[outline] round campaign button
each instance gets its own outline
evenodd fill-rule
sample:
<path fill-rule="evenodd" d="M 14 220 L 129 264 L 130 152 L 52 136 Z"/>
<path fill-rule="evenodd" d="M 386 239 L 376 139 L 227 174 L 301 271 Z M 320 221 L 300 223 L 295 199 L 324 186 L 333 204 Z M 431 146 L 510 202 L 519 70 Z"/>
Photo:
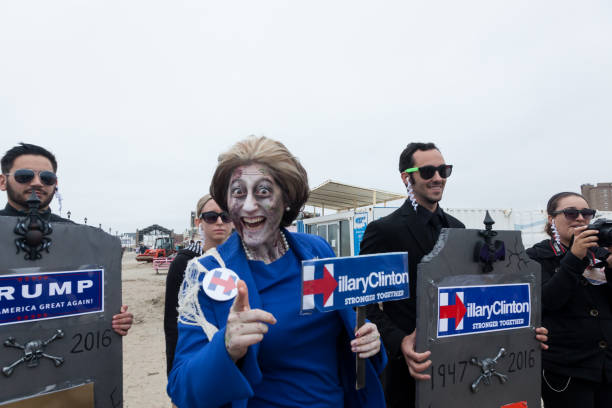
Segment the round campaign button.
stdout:
<path fill-rule="evenodd" d="M 202 287 L 205 293 L 211 298 L 218 301 L 224 301 L 232 299 L 237 295 L 237 283 L 239 279 L 238 275 L 233 271 L 227 268 L 216 268 L 206 273 L 202 282 Z"/>

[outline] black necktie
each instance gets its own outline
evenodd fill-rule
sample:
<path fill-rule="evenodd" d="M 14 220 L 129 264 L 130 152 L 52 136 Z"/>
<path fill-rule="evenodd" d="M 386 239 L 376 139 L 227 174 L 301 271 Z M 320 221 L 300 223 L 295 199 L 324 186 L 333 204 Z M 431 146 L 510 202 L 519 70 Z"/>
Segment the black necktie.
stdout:
<path fill-rule="evenodd" d="M 439 215 L 434 213 L 430 220 L 430 223 L 433 227 L 433 240 L 436 242 L 442 228 L 442 221 L 439 216 Z"/>

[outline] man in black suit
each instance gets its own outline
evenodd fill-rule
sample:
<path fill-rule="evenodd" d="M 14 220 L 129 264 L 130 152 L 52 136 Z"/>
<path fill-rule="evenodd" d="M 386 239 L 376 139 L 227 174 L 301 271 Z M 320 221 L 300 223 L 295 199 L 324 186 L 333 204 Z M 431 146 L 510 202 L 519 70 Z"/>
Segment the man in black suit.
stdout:
<path fill-rule="evenodd" d="M 443 211 L 438 204 L 442 197 L 447 177 L 451 174 L 452 166 L 446 164 L 441 153 L 433 143 L 410 143 L 402 153 L 399 162 L 399 169 L 403 183 L 406 185 L 409 197 L 401 207 L 389 215 L 367 225 L 359 254 L 366 254 L 407 251 L 409 255 L 410 298 L 397 301 L 384 302 L 381 309 L 377 303 L 366 306 L 367 317 L 377 325 L 390 358 L 384 376 L 385 393 L 388 407 L 415 407 L 415 379 L 429 379 L 430 375 L 420 374 L 432 364 L 428 359 L 430 352 L 417 353 L 414 348 L 416 333 L 416 280 L 417 266 L 423 256 L 430 252 L 437 241 L 441 228 L 465 228 L 463 223 Z"/>

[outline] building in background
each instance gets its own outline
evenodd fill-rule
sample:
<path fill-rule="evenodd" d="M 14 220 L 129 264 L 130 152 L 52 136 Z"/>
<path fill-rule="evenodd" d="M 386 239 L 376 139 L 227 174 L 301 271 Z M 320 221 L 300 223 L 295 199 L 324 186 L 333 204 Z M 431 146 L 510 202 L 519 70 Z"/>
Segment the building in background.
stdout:
<path fill-rule="evenodd" d="M 612 211 L 612 183 L 599 183 L 595 185 L 589 184 L 585 184 L 581 185 L 581 191 L 582 195 L 586 198 L 592 208 L 601 211 Z"/>
<path fill-rule="evenodd" d="M 198 227 L 195 224 L 196 217 L 196 213 L 195 211 L 191 211 L 190 216 L 190 226 L 185 235 L 188 239 L 192 240 L 196 240 L 200 239 Z"/>
<path fill-rule="evenodd" d="M 136 233 L 123 233 L 119 236 L 120 238 L 122 247 L 127 248 L 134 248 L 136 244 Z"/>

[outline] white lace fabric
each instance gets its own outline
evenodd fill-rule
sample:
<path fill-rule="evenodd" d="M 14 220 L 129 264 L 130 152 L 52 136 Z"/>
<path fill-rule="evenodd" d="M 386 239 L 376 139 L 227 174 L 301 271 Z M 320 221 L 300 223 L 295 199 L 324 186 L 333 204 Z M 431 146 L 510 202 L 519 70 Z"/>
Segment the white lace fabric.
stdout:
<path fill-rule="evenodd" d="M 214 247 L 200 257 L 193 258 L 188 264 L 185 271 L 185 276 L 179 292 L 178 303 L 178 322 L 189 325 L 200 326 L 206 335 L 209 341 L 218 330 L 216 326 L 208 322 L 201 308 L 198 298 L 199 291 L 201 290 L 201 283 L 203 275 L 209 272 L 200 262 L 203 257 L 212 256 L 216 259 L 220 266 L 224 268 L 225 264 Z"/>

